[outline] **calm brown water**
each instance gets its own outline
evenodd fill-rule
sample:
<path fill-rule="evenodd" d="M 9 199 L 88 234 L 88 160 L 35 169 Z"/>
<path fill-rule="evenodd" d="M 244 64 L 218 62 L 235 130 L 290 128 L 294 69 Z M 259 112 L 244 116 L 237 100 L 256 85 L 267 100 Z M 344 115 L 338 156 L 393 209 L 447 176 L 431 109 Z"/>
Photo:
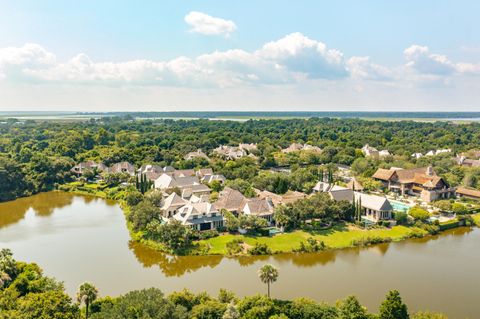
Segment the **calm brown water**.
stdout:
<path fill-rule="evenodd" d="M 154 286 L 168 293 L 185 287 L 195 291 L 206 291 L 215 295 L 222 286 L 242 295 L 264 293 L 266 288 L 257 279 L 257 269 L 266 262 L 276 265 L 280 271 L 279 281 L 272 285 L 272 296 L 280 298 L 293 298 L 303 296 L 331 302 L 354 293 L 370 310 L 375 311 L 389 289 L 398 289 L 412 310 L 427 309 L 445 312 L 453 318 L 478 318 L 480 307 L 478 295 L 480 291 L 480 249 L 480 229 L 459 229 L 431 238 L 377 246 L 366 249 L 354 249 L 313 254 L 289 254 L 264 257 L 232 259 L 216 256 L 170 257 L 156 252 L 137 244 L 130 243 L 121 209 L 111 201 L 56 192 L 51 192 L 0 204 L 0 246 L 13 249 L 16 259 L 39 263 L 47 274 L 63 281 L 69 293 L 73 294 L 79 284 L 84 281 L 94 281 L 102 295 L 117 295 L 131 290 Z"/>

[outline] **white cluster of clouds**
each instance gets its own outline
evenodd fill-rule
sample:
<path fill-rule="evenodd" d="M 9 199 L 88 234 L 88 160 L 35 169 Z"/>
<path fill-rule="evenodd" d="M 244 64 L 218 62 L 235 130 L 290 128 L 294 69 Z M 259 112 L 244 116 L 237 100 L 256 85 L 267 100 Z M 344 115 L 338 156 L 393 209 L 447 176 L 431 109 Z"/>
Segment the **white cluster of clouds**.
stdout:
<path fill-rule="evenodd" d="M 233 32 L 237 29 L 236 25 L 233 21 L 211 16 L 202 12 L 192 11 L 184 17 L 185 22 L 192 27 L 190 32 L 198 33 L 206 35 L 223 35 L 228 37 Z"/>
<path fill-rule="evenodd" d="M 429 48 L 425 46 L 413 45 L 404 50 L 404 56 L 407 61 L 406 66 L 422 74 L 445 76 L 456 74 L 480 74 L 480 64 L 464 63 L 455 63 L 451 61 L 444 55 L 430 53 Z"/>
<path fill-rule="evenodd" d="M 123 62 L 95 62 L 85 54 L 81 53 L 67 61 L 58 61 L 56 55 L 37 44 L 26 44 L 20 47 L 11 47 L 0 49 L 0 80 L 5 81 L 35 83 L 53 83 L 110 86 L 123 86 L 127 85 L 144 86 L 222 88 L 245 86 L 277 85 L 305 83 L 309 81 L 337 82 L 351 80 L 362 83 L 370 81 L 390 83 L 437 81 L 445 83 L 451 78 L 466 75 L 480 75 L 480 64 L 476 64 L 450 61 L 446 56 L 431 53 L 426 46 L 413 45 L 404 51 L 405 63 L 394 67 L 388 67 L 373 63 L 369 57 L 353 56 L 347 59 L 341 51 L 329 48 L 322 42 L 309 38 L 300 33 L 292 33 L 278 40 L 267 43 L 257 50 L 252 52 L 239 49 L 218 51 L 193 58 L 181 56 L 168 61 L 134 60 Z"/>

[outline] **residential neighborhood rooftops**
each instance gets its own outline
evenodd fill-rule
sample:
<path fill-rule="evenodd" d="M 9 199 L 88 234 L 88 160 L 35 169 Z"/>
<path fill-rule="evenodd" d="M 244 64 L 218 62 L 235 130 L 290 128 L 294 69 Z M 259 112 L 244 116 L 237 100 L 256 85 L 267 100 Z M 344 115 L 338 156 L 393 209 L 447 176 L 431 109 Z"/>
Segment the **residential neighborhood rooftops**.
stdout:
<path fill-rule="evenodd" d="M 213 205 L 207 202 L 202 202 L 198 203 L 189 203 L 179 209 L 177 213 L 173 217 L 174 219 L 179 220 L 182 224 L 187 225 L 193 224 L 193 222 L 198 223 L 202 223 L 208 221 L 222 221 L 223 217 Z"/>
<path fill-rule="evenodd" d="M 456 190 L 456 194 L 461 196 L 465 196 L 475 198 L 480 198 L 480 190 L 475 189 L 471 188 L 462 187 L 458 187 Z"/>
<path fill-rule="evenodd" d="M 213 169 L 211 168 L 201 168 L 197 170 L 197 175 L 201 177 L 207 175 L 212 175 L 213 173 Z"/>
<path fill-rule="evenodd" d="M 300 151 L 307 151 L 318 152 L 318 153 L 322 152 L 322 149 L 316 146 L 313 146 L 308 144 L 292 143 L 290 146 L 282 150 L 283 153 L 297 152 Z"/>
<path fill-rule="evenodd" d="M 206 183 L 210 183 L 214 181 L 218 181 L 221 183 L 227 182 L 226 181 L 226 179 L 224 175 L 218 174 L 213 175 L 207 174 L 209 175 L 204 175 L 201 180 Z"/>
<path fill-rule="evenodd" d="M 230 211 L 234 211 L 239 212 L 241 211 L 245 203 L 246 197 L 240 192 L 229 187 L 225 187 L 225 189 L 219 193 L 219 198 L 214 204 L 217 209 L 226 209 Z"/>
<path fill-rule="evenodd" d="M 361 203 L 362 207 L 370 209 L 377 211 L 393 211 L 393 207 L 387 198 L 379 196 L 371 195 L 358 192 L 355 192 L 355 198 L 357 201 L 361 200 Z"/>
<path fill-rule="evenodd" d="M 184 159 L 189 160 L 191 160 L 195 158 L 203 158 L 209 160 L 209 157 L 200 149 L 199 149 L 196 151 L 187 153 L 184 158 Z"/>
<path fill-rule="evenodd" d="M 336 201 L 347 201 L 352 202 L 354 197 L 354 191 L 350 189 L 346 188 L 341 188 L 343 189 L 337 189 L 329 192 L 332 199 L 333 199 Z"/>
<path fill-rule="evenodd" d="M 200 182 L 196 176 L 191 176 L 177 177 L 177 178 L 171 175 L 163 173 L 160 177 L 158 177 L 155 181 L 155 188 L 164 189 L 175 188 L 173 187 L 183 188 L 195 185 L 199 185 L 201 183 Z"/>
<path fill-rule="evenodd" d="M 272 204 L 266 199 L 256 198 L 252 198 L 254 199 L 249 199 L 246 201 L 244 206 L 242 210 L 245 214 L 249 214 L 258 216 L 271 215 L 273 212 L 273 204 Z"/>
<path fill-rule="evenodd" d="M 255 190 L 257 194 L 258 197 L 262 199 L 270 199 L 271 201 L 274 205 L 287 204 L 295 202 L 298 200 L 306 198 L 307 196 L 305 193 L 294 191 L 289 190 L 284 194 L 281 195 L 277 194 L 264 190 L 265 191 Z"/>
<path fill-rule="evenodd" d="M 313 190 L 317 192 L 321 192 L 334 191 L 344 189 L 344 187 L 343 187 L 326 182 L 319 181 L 313 188 Z"/>
<path fill-rule="evenodd" d="M 177 194 L 174 192 L 172 192 L 164 201 L 164 202 L 161 208 L 162 210 L 167 211 L 171 209 L 173 207 L 178 207 L 183 206 L 187 204 L 187 201 L 182 198 Z"/>
<path fill-rule="evenodd" d="M 172 173 L 171 171 L 172 175 L 176 178 L 183 177 L 188 177 L 195 176 L 195 170 L 193 169 L 183 169 L 181 170 L 174 170 Z"/>
<path fill-rule="evenodd" d="M 355 178 L 352 178 L 347 184 L 347 188 L 358 191 L 362 191 L 364 188 L 362 184 Z"/>
<path fill-rule="evenodd" d="M 384 169 L 379 168 L 372 177 L 379 180 L 388 181 L 397 181 L 402 184 L 411 183 L 422 185 L 426 187 L 436 187 L 442 180 L 441 176 L 437 176 L 431 167 L 420 167 L 422 168 L 402 169 L 398 168 Z"/>
<path fill-rule="evenodd" d="M 395 172 L 394 170 L 386 169 L 379 168 L 374 174 L 372 177 L 378 179 L 386 181 L 390 180 L 390 179 L 393 175 Z"/>
<path fill-rule="evenodd" d="M 112 165 L 109 170 L 109 172 L 114 173 L 128 173 L 126 174 L 134 175 L 135 173 L 135 168 L 131 163 L 127 162 L 121 162 Z"/>

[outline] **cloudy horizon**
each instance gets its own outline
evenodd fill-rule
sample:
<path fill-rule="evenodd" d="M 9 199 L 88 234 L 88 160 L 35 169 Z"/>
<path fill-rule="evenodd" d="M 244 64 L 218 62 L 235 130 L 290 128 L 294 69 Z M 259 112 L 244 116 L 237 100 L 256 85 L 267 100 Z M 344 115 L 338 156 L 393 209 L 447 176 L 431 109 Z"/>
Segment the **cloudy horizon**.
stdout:
<path fill-rule="evenodd" d="M 74 35 L 81 39 L 92 32 L 112 34 L 125 28 L 114 19 L 123 15 L 126 8 L 110 11 L 112 22 L 81 28 L 84 12 L 73 15 L 74 7 L 62 6 L 58 1 L 47 1 L 48 5 L 35 5 L 22 14 L 16 13 L 17 21 L 6 16 L 19 8 L 12 4 L 0 4 L 0 27 L 0 78 L 0 111 L 200 111 L 476 111 L 480 111 L 480 45 L 477 28 L 480 24 L 466 11 L 460 10 L 463 20 L 455 27 L 459 33 L 443 37 L 427 33 L 421 37 L 398 26 L 400 44 L 388 49 L 367 42 L 353 45 L 339 41 L 327 32 L 315 32 L 315 27 L 324 26 L 324 20 L 307 27 L 300 19 L 311 19 L 309 13 L 301 11 L 295 19 L 272 34 L 248 34 L 252 26 L 260 23 L 253 16 L 251 20 L 229 8 L 216 9 L 219 5 L 213 1 L 202 10 L 185 5 L 173 7 L 175 14 L 158 12 L 159 16 L 168 20 L 170 29 L 159 31 L 142 24 L 118 41 L 85 40 L 71 41 L 70 36 Z M 29 27 L 38 26 L 36 19 L 43 20 L 40 31 L 20 27 L 12 34 L 5 33 L 6 23 L 21 24 L 27 18 Z M 414 20 L 412 30 L 434 23 L 434 29 L 440 31 L 447 27 L 438 19 L 425 17 L 426 21 Z M 138 23 L 146 13 L 142 11 L 132 15 L 126 25 Z M 156 37 L 160 43 L 169 38 L 172 45 L 165 44 L 157 48 L 147 48 Z M 455 8 L 440 4 L 436 14 L 442 15 Z M 375 35 L 384 43 L 391 41 L 382 29 Z M 405 13 L 398 9 L 399 20 L 422 14 Z M 283 15 L 289 5 L 281 2 L 276 10 Z M 338 31 L 338 36 L 349 35 L 352 31 L 344 27 Z M 63 22 L 64 30 L 54 28 L 56 18 Z M 372 1 L 361 10 L 379 9 Z M 102 17 L 105 9 L 100 6 L 94 10 Z M 373 36 L 359 31 L 369 41 Z M 144 41 L 134 36 L 143 32 Z M 117 41 L 127 46 L 119 50 Z M 370 30 L 376 26 L 364 21 Z M 135 47 L 135 42 L 146 47 L 142 49 Z M 474 2 L 464 1 L 473 7 L 478 7 Z M 395 8 L 383 8 L 386 14 Z M 281 23 L 272 17 L 272 23 Z M 218 11 L 225 14 L 215 14 L 211 11 Z"/>

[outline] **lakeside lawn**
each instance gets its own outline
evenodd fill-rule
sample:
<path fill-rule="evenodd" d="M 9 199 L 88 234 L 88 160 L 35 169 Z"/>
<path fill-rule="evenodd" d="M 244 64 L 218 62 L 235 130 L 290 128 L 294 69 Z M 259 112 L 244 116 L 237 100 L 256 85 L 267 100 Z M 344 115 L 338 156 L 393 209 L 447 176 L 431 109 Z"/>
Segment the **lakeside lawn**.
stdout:
<path fill-rule="evenodd" d="M 301 242 L 306 241 L 308 237 L 313 237 L 318 240 L 324 242 L 328 247 L 336 249 L 351 247 L 353 240 L 360 240 L 368 238 L 391 238 L 392 241 L 398 241 L 410 236 L 413 232 L 417 233 L 419 232 L 426 233 L 426 232 L 416 228 L 401 226 L 395 226 L 390 229 L 376 229 L 368 230 L 354 229 L 350 230 L 344 227 L 336 226 L 331 229 L 317 232 L 308 232 L 301 230 L 280 234 L 270 237 L 225 234 L 220 236 L 200 241 L 200 243 L 210 246 L 209 254 L 227 254 L 226 243 L 236 238 L 240 238 L 248 245 L 253 246 L 257 242 L 267 244 L 273 253 L 286 252 L 290 252 L 294 249 L 299 248 Z"/>
<path fill-rule="evenodd" d="M 473 218 L 476 224 L 476 225 L 480 227 L 480 213 L 478 213 L 471 216 L 473 217 Z"/>

